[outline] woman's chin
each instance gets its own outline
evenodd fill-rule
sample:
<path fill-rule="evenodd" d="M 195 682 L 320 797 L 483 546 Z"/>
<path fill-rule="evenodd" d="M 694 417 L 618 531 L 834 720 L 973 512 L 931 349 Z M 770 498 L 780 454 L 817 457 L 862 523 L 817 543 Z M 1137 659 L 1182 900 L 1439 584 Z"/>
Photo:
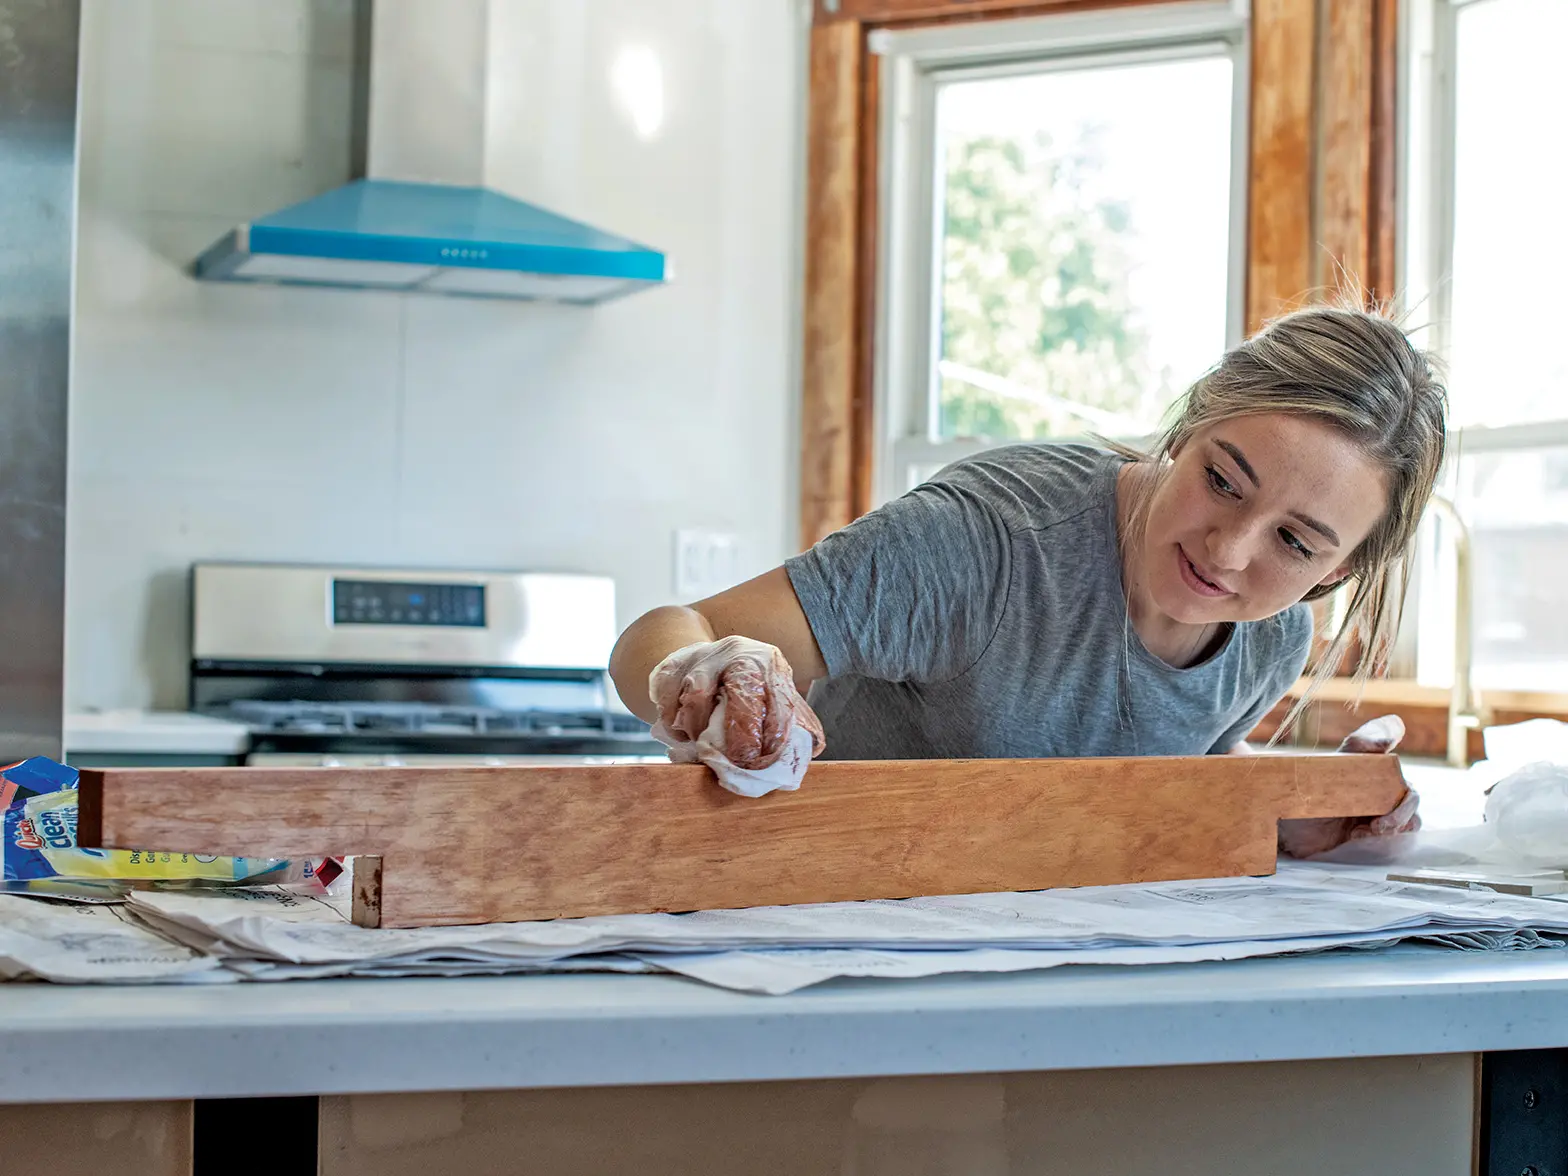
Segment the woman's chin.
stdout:
<path fill-rule="evenodd" d="M 1235 598 L 1230 595 L 1219 597 L 1200 597 L 1182 584 L 1161 586 L 1151 594 L 1157 609 L 1170 620 L 1182 624 L 1205 625 L 1234 619 Z"/>

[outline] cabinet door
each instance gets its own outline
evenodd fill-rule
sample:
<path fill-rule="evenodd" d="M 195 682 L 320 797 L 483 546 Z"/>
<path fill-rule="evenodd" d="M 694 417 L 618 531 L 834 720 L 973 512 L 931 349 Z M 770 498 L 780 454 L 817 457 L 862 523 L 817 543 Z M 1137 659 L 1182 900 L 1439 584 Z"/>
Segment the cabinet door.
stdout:
<path fill-rule="evenodd" d="M 1124 1176 L 1239 1173 L 1297 1176 L 1367 1172 L 1385 1176 L 1471 1176 L 1477 1091 L 1475 1055 L 1064 1072 L 678 1086 L 325 1097 L 321 1104 L 321 1176 L 689 1176 L 693 1173 L 734 1172 L 757 1176 L 1039 1176 L 1104 1172 Z"/>
<path fill-rule="evenodd" d="M 0 1172 L 44 1176 L 111 1176 L 122 1173 L 138 1176 L 192 1176 L 192 1102 L 185 1101 L 123 1103 L 76 1103 L 0 1106 Z"/>

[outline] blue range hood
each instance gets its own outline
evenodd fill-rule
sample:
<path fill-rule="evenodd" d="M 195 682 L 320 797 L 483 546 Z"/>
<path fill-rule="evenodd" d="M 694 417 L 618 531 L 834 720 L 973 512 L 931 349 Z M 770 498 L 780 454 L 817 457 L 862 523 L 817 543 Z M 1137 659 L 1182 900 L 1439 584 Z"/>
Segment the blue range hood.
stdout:
<path fill-rule="evenodd" d="M 664 282 L 671 274 L 664 254 L 484 188 L 368 179 L 357 181 L 235 229 L 206 251 L 194 264 L 195 275 L 201 279 L 384 289 L 452 295 L 592 304 Z"/>

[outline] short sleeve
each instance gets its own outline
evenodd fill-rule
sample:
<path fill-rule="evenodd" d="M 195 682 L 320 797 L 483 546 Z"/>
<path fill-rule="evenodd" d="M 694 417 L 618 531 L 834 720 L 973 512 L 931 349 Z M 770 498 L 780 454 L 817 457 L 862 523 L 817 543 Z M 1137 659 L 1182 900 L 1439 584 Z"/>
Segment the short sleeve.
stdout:
<path fill-rule="evenodd" d="M 1007 601 L 1011 556 L 1009 532 L 997 509 L 970 485 L 938 480 L 921 486 L 822 540 L 812 550 L 786 561 L 786 570 L 832 677 L 850 674 L 891 681 L 942 681 L 961 675 L 978 661 L 999 628 Z"/>
<path fill-rule="evenodd" d="M 1287 693 L 1303 672 L 1309 655 L 1314 629 L 1314 619 L 1309 605 L 1299 603 L 1278 616 L 1275 633 L 1261 652 L 1264 664 L 1259 667 L 1260 688 L 1253 703 L 1241 718 L 1221 735 L 1210 748 L 1209 754 L 1223 754 L 1245 739 L 1250 733 Z"/>

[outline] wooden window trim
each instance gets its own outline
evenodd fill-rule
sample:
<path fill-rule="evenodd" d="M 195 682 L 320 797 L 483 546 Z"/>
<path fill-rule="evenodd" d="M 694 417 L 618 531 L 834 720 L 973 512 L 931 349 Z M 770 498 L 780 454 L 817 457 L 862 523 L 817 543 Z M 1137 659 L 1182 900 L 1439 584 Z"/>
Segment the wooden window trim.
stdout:
<path fill-rule="evenodd" d="M 875 143 L 875 121 L 862 118 L 867 88 L 862 81 L 870 63 L 862 24 L 848 20 L 813 26 L 810 37 L 803 338 L 801 433 L 800 537 L 803 550 L 866 511 L 870 498 L 859 498 L 861 481 L 868 480 L 875 443 L 868 430 L 861 435 L 861 418 L 869 419 L 870 336 L 862 323 L 872 300 L 867 283 L 875 281 L 875 266 L 865 255 L 875 247 L 875 227 L 861 224 L 871 193 L 863 193 L 868 141 Z"/>
<path fill-rule="evenodd" d="M 1399 716 L 1407 730 L 1400 749 L 1404 754 L 1442 759 L 1448 755 L 1448 725 L 1451 690 L 1446 687 L 1426 687 L 1407 680 L 1370 681 L 1363 687 L 1344 681 L 1331 680 L 1320 688 L 1285 741 L 1299 746 L 1337 746 L 1346 735 L 1371 719 L 1387 715 Z M 1469 762 L 1484 758 L 1484 728 L 1541 718 L 1568 722 L 1568 694 L 1530 691 L 1482 690 L 1477 693 L 1481 724 L 1466 733 L 1466 749 Z M 1292 704 L 1310 688 L 1310 680 L 1303 679 L 1262 719 L 1250 738 L 1261 743 L 1277 732 Z"/>
<path fill-rule="evenodd" d="M 815 0 L 815 24 L 853 23 L 879 27 L 907 27 L 953 22 L 1017 17 L 1063 11 L 1114 7 L 1132 4 L 1163 2 L 1160 0 L 836 0 Z"/>
<path fill-rule="evenodd" d="M 1399 0 L 1253 0 L 1246 290 L 1247 330 L 1255 330 L 1269 317 L 1337 286 L 1359 286 L 1373 299 L 1392 295 L 1394 278 L 1396 38 Z M 879 105 L 877 59 L 866 50 L 869 31 L 951 21 L 996 19 L 1163 0 L 817 0 L 810 44 L 801 476 L 798 543 L 804 549 L 870 509 L 877 434 L 873 411 Z"/>

